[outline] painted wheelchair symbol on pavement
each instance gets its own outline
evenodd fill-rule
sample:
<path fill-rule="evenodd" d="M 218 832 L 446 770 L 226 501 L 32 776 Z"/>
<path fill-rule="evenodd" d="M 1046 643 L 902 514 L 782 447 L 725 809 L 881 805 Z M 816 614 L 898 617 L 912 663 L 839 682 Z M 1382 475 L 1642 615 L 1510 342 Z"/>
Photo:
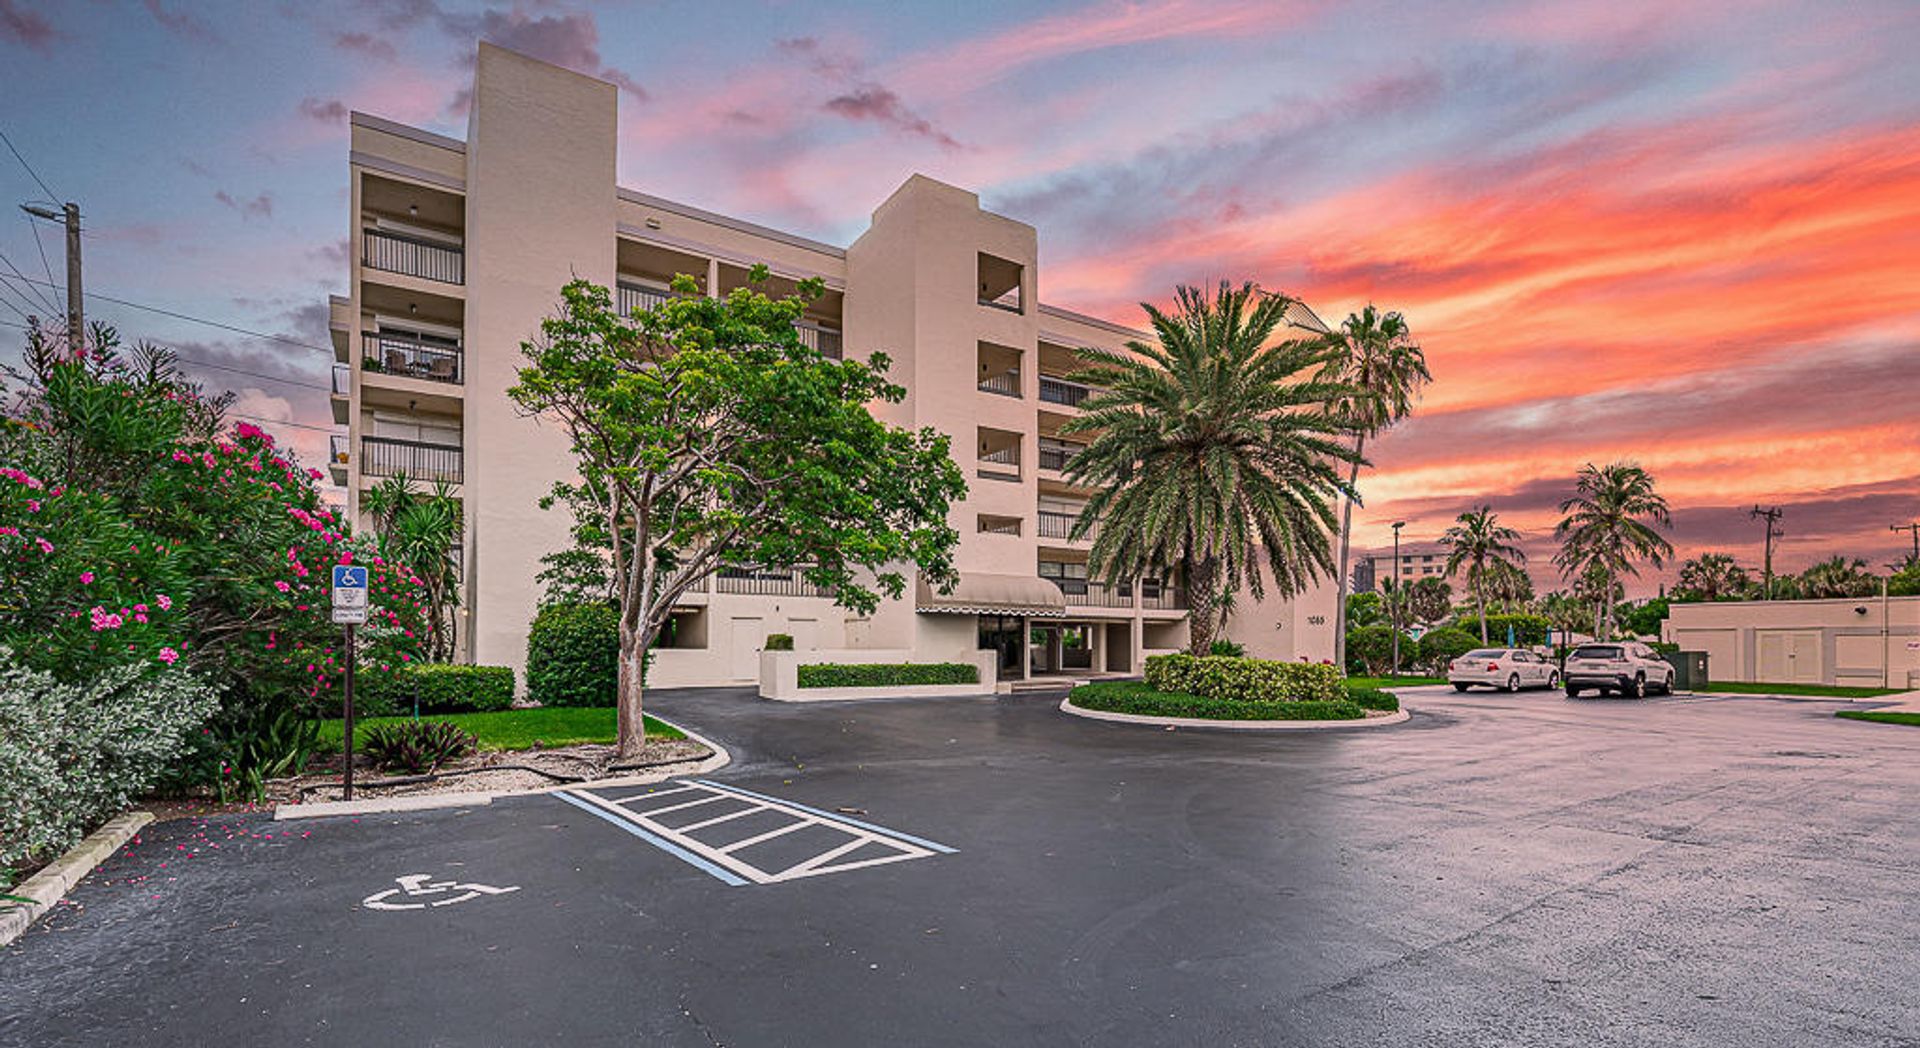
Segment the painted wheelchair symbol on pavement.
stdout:
<path fill-rule="evenodd" d="M 399 887 L 387 889 L 369 896 L 362 901 L 363 907 L 376 910 L 414 910 L 452 905 L 488 895 L 498 895 L 519 891 L 519 886 L 497 887 L 476 883 L 464 883 L 453 881 L 432 881 L 429 874 L 413 874 L 396 878 Z M 432 901 L 391 901 L 396 895 L 408 900 L 436 895 L 448 895 Z"/>

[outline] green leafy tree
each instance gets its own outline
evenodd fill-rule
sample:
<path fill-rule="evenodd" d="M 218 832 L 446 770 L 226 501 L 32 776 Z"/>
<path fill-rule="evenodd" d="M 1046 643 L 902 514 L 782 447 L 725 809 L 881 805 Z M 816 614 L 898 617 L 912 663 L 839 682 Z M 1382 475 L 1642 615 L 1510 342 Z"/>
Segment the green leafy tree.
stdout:
<path fill-rule="evenodd" d="M 456 640 L 453 613 L 459 602 L 459 553 L 463 531 L 461 503 L 444 481 L 437 482 L 432 490 L 424 493 L 404 472 L 388 477 L 365 494 L 362 504 L 371 521 L 378 550 L 383 557 L 406 564 L 420 581 L 425 600 L 426 657 L 435 663 L 451 660 Z"/>
<path fill-rule="evenodd" d="M 591 509 L 607 536 L 609 569 L 621 613 L 617 752 L 634 758 L 643 748 L 643 659 L 683 595 L 724 566 L 798 568 L 809 582 L 832 591 L 841 605 L 865 613 L 904 592 L 906 564 L 940 587 L 951 586 L 957 534 L 947 523 L 948 506 L 967 489 L 944 436 L 930 429 L 908 431 L 876 421 L 867 404 L 902 400 L 905 390 L 886 380 L 887 357 L 834 362 L 802 344 L 794 328 L 808 298 L 822 293 L 819 280 L 802 281 L 799 295 L 776 299 L 758 290 L 768 273 L 757 265 L 748 286 L 719 299 L 700 296 L 691 277 L 676 277 L 677 297 L 626 318 L 615 311 L 608 289 L 578 280 L 563 287 L 559 312 L 543 322 L 539 339 L 522 344 L 526 362 L 509 394 L 523 412 L 557 420 L 568 435 L 581 479 L 554 485 L 553 498 Z"/>
<path fill-rule="evenodd" d="M 1489 600 L 1505 614 L 1522 614 L 1535 599 L 1535 591 L 1530 575 L 1521 566 L 1502 562 L 1490 563 L 1486 572 L 1485 589 Z"/>
<path fill-rule="evenodd" d="M 1554 563 L 1595 603 L 1595 636 L 1611 636 L 1612 611 L 1625 576 L 1638 575 L 1638 562 L 1645 561 L 1659 569 L 1672 554 L 1672 546 L 1655 528 L 1672 526 L 1666 499 L 1657 493 L 1653 476 L 1637 464 L 1622 462 L 1600 467 L 1588 464 L 1578 473 L 1575 494 L 1559 504 L 1563 516 L 1554 533 L 1562 545 Z"/>
<path fill-rule="evenodd" d="M 1438 623 L 1448 618 L 1452 610 L 1452 591 L 1450 585 L 1438 577 L 1424 577 L 1406 587 L 1406 617 L 1402 619 L 1402 623 Z"/>
<path fill-rule="evenodd" d="M 1564 635 L 1579 632 L 1589 632 L 1594 625 L 1592 603 L 1575 594 L 1564 591 L 1552 591 L 1534 603 L 1539 616 L 1547 621 L 1552 629 Z"/>
<path fill-rule="evenodd" d="M 1920 595 L 1920 562 L 1908 562 L 1888 578 L 1888 593 L 1892 596 L 1905 596 Z"/>
<path fill-rule="evenodd" d="M 1657 597 L 1635 604 L 1626 605 L 1618 611 L 1620 620 L 1628 632 L 1636 636 L 1658 636 L 1661 628 L 1669 613 L 1670 599 L 1665 597 Z"/>
<path fill-rule="evenodd" d="M 1487 613 L 1495 570 L 1500 567 L 1517 569 L 1525 560 L 1524 552 L 1517 546 L 1520 536 L 1518 531 L 1500 524 L 1489 506 L 1484 506 L 1461 513 L 1438 540 L 1449 552 L 1443 572 L 1449 577 L 1455 577 L 1464 569 L 1467 583 L 1478 612 L 1481 644 L 1488 644 Z"/>
<path fill-rule="evenodd" d="M 1421 638 L 1418 645 L 1418 660 L 1422 667 L 1430 673 L 1444 676 L 1449 662 L 1460 657 L 1477 646 L 1474 636 L 1465 630 L 1450 628 L 1439 628 L 1427 631 Z"/>
<path fill-rule="evenodd" d="M 1753 589 L 1754 583 L 1748 572 L 1739 566 L 1732 555 L 1718 552 L 1706 552 L 1682 562 L 1672 594 L 1673 599 L 1684 602 L 1706 602 L 1742 598 Z"/>
<path fill-rule="evenodd" d="M 1433 379 L 1421 349 L 1414 341 L 1403 316 L 1396 312 L 1380 313 L 1371 303 L 1358 314 L 1350 314 L 1338 329 L 1327 336 L 1330 353 L 1319 378 L 1346 387 L 1352 392 L 1336 401 L 1334 409 L 1354 434 L 1353 454 L 1348 460 L 1347 497 L 1343 500 L 1339 533 L 1339 564 L 1347 565 L 1350 554 L 1351 517 L 1367 440 L 1409 415 L 1421 389 Z M 1345 663 L 1345 616 L 1336 619 L 1336 663 Z M 1342 570 L 1337 598 L 1343 607 L 1348 599 L 1348 576 Z"/>
<path fill-rule="evenodd" d="M 1354 594 L 1347 602 L 1346 616 L 1349 629 L 1385 623 L 1387 614 L 1384 600 L 1379 592 Z"/>
<path fill-rule="evenodd" d="M 1092 434 L 1090 444 L 1067 465 L 1072 481 L 1097 489 L 1073 527 L 1076 538 L 1099 526 L 1089 557 L 1090 571 L 1114 584 L 1174 567 L 1183 572 L 1191 598 L 1189 653 L 1205 655 L 1219 623 L 1219 601 L 1244 587 L 1256 600 L 1264 599 L 1266 570 L 1282 598 L 1296 595 L 1325 573 L 1337 573 L 1332 501 L 1349 488 L 1337 468 L 1355 457 L 1333 406 L 1351 394 L 1345 385 L 1315 377 L 1328 351 L 1315 341 L 1292 340 L 1269 344 L 1296 299 L 1223 282 L 1211 296 L 1197 287 L 1180 286 L 1172 314 L 1145 303 L 1157 342 L 1129 341 L 1126 352 L 1082 350 L 1092 364 L 1073 377 L 1104 389 L 1081 404 L 1082 414 L 1062 427 L 1063 432 Z"/>
<path fill-rule="evenodd" d="M 1812 565 L 1797 576 L 1800 599 L 1848 598 L 1875 595 L 1879 590 L 1879 578 L 1868 570 L 1865 559 L 1836 556 Z"/>

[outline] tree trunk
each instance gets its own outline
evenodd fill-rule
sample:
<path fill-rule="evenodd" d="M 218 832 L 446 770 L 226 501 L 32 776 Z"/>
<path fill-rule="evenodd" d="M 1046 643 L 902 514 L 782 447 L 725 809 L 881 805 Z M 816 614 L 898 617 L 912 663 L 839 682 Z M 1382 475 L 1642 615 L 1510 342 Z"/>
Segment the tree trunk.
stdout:
<path fill-rule="evenodd" d="M 640 645 L 638 635 L 623 624 L 620 631 L 620 653 L 618 667 L 617 723 L 616 756 L 622 760 L 632 760 L 642 756 L 645 741 L 643 707 L 644 651 Z"/>
<path fill-rule="evenodd" d="M 1335 624 L 1334 662 L 1342 674 L 1346 673 L 1347 607 L 1350 585 L 1347 561 L 1350 555 L 1350 530 L 1353 499 L 1350 495 L 1343 499 L 1342 517 L 1339 541 L 1339 559 L 1336 565 L 1337 585 L 1337 599 Z M 1360 466 L 1358 461 L 1364 446 L 1365 434 L 1358 434 L 1356 440 L 1355 452 L 1356 460 L 1351 466 L 1349 487 L 1357 487 L 1357 478 Z"/>
<path fill-rule="evenodd" d="M 1486 599 L 1481 586 L 1475 586 L 1475 596 L 1479 614 L 1479 622 L 1482 645 L 1487 646 L 1489 642 L 1486 606 Z"/>
<path fill-rule="evenodd" d="M 1190 561 L 1186 574 L 1190 597 L 1189 626 L 1190 631 L 1189 654 L 1200 657 L 1209 654 L 1218 621 L 1218 596 L 1215 592 L 1218 562 L 1211 557 L 1201 561 Z"/>

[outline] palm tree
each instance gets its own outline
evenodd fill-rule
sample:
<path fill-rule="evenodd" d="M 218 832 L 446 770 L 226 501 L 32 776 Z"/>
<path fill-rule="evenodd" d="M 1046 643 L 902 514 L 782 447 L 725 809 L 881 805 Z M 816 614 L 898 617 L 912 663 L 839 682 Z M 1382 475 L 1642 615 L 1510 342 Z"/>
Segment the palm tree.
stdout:
<path fill-rule="evenodd" d="M 1855 558 L 1851 560 L 1837 555 L 1829 559 L 1813 564 L 1797 577 L 1801 599 L 1841 598 L 1867 596 L 1877 592 L 1879 579 L 1868 570 L 1865 559 Z"/>
<path fill-rule="evenodd" d="M 426 655 L 429 661 L 443 662 L 451 659 L 455 642 L 451 611 L 458 605 L 459 565 L 457 558 L 462 530 L 461 504 L 443 480 L 430 493 L 422 494 L 404 473 L 395 473 L 367 492 L 362 504 L 369 515 L 382 556 L 403 565 L 420 579 L 427 603 Z"/>
<path fill-rule="evenodd" d="M 1685 561 L 1680 567 L 1675 586 L 1675 597 L 1685 595 L 1686 599 L 1709 602 L 1742 594 L 1752 587 L 1751 578 L 1745 569 L 1739 566 L 1732 555 L 1715 552 L 1704 552 L 1699 556 Z"/>
<path fill-rule="evenodd" d="M 1347 486 L 1350 494 L 1343 501 L 1339 533 L 1339 605 L 1343 609 L 1349 593 L 1345 568 L 1349 555 L 1351 517 L 1366 440 L 1409 414 L 1421 388 L 1433 379 L 1420 347 L 1414 343 L 1402 314 L 1393 311 L 1382 315 L 1371 303 L 1358 314 L 1350 314 L 1337 331 L 1324 336 L 1331 353 L 1320 375 L 1321 380 L 1351 387 L 1354 392 L 1333 405 L 1355 435 Z M 1335 663 L 1345 666 L 1345 612 L 1336 616 Z"/>
<path fill-rule="evenodd" d="M 1334 406 L 1352 393 L 1344 385 L 1314 376 L 1325 362 L 1326 348 L 1317 341 L 1267 344 L 1296 300 L 1223 281 L 1212 297 L 1197 287 L 1180 286 L 1171 314 L 1144 303 L 1157 343 L 1128 342 L 1125 351 L 1082 350 L 1091 365 L 1073 377 L 1104 390 L 1081 403 L 1082 414 L 1062 427 L 1062 432 L 1092 434 L 1089 445 L 1071 460 L 1066 471 L 1074 482 L 1097 489 L 1073 527 L 1078 538 L 1100 523 L 1089 557 L 1089 571 L 1113 584 L 1183 568 L 1190 597 L 1190 652 L 1205 655 L 1218 625 L 1221 596 L 1245 588 L 1257 601 L 1264 597 L 1263 559 L 1281 596 L 1290 598 L 1336 567 L 1332 500 L 1350 491 L 1338 468 L 1355 457 Z"/>
<path fill-rule="evenodd" d="M 1448 577 L 1454 577 L 1464 566 L 1468 585 L 1477 605 L 1482 645 L 1488 644 L 1487 605 L 1496 567 L 1517 569 L 1525 561 L 1525 553 L 1514 544 L 1522 537 L 1516 530 L 1499 524 L 1497 516 L 1487 504 L 1460 514 L 1453 525 L 1438 540 L 1449 551 L 1443 572 Z"/>
<path fill-rule="evenodd" d="M 1488 565 L 1485 587 L 1488 598 L 1505 613 L 1512 614 L 1522 613 L 1535 598 L 1534 586 L 1530 577 L 1524 569 L 1516 565 L 1502 562 L 1493 562 Z"/>
<path fill-rule="evenodd" d="M 1597 605 L 1596 636 L 1611 635 L 1612 609 L 1625 576 L 1639 574 L 1635 561 L 1646 560 L 1658 569 L 1673 554 L 1671 544 L 1654 529 L 1672 526 L 1667 501 L 1656 492 L 1653 476 L 1637 464 L 1622 462 L 1598 468 L 1588 463 L 1578 474 L 1575 494 L 1561 503 L 1558 509 L 1565 515 L 1554 531 L 1562 546 L 1553 561 Z"/>

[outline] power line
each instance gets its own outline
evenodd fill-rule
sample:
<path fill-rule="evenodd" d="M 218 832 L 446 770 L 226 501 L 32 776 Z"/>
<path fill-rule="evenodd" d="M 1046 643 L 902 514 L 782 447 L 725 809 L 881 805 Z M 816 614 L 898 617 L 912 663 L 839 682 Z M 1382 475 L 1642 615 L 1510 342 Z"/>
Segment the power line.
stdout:
<path fill-rule="evenodd" d="M 331 348 L 309 343 L 287 336 L 256 331 L 151 305 L 118 298 L 90 290 L 88 297 L 170 317 L 226 330 L 245 335 L 331 354 Z M 43 281 L 22 276 L 19 278 L 33 285 L 42 285 Z"/>
<path fill-rule="evenodd" d="M 34 217 L 23 212 L 23 218 L 31 232 L 43 263 L 43 269 L 46 273 L 49 283 L 53 282 L 53 277 L 43 244 L 38 234 L 38 227 L 34 221 Z M 59 290 L 55 287 L 54 292 L 57 306 L 59 303 Z"/>
<path fill-rule="evenodd" d="M 54 193 L 25 159 L 4 132 L 0 130 L 0 141 L 4 142 L 9 150 L 20 164 L 48 196 L 49 202 L 55 202 L 59 201 L 59 195 Z"/>
<path fill-rule="evenodd" d="M 256 371 L 205 360 L 173 351 L 176 358 L 182 363 L 229 372 L 261 380 L 330 393 L 334 392 L 330 385 Z M 27 325 L 8 321 L 0 321 L 8 326 L 27 331 Z M 12 304 L 4 299 L 0 299 L 0 303 Z M 20 312 L 17 307 L 13 307 L 16 313 Z"/>
<path fill-rule="evenodd" d="M 0 251 L 0 261 L 22 281 L 27 283 L 34 294 L 48 309 L 52 310 L 58 315 L 63 313 L 55 303 L 47 297 L 46 293 L 36 286 L 40 282 L 24 275 L 10 260 L 4 253 Z"/>

